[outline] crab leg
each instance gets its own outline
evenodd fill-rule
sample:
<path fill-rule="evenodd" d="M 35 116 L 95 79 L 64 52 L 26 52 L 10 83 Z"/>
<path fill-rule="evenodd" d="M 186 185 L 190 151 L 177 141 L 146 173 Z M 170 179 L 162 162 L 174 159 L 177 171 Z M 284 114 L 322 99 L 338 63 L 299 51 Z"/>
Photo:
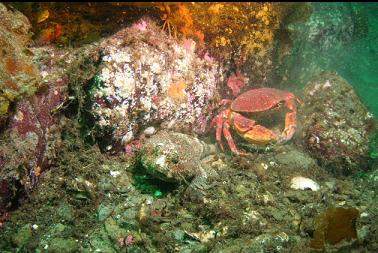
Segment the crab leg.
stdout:
<path fill-rule="evenodd" d="M 216 139 L 220 146 L 223 152 L 224 150 L 224 148 L 221 139 L 223 123 L 224 119 L 223 121 L 221 114 L 220 114 L 215 117 L 214 117 L 212 121 L 211 120 L 210 128 L 213 128 L 216 124 Z"/>
<path fill-rule="evenodd" d="M 221 138 L 223 125 L 223 120 L 220 114 L 218 117 L 217 115 L 217 119 L 216 121 L 217 125 L 216 134 L 216 139 L 218 142 L 223 152 L 224 150 L 224 149 Z"/>
<path fill-rule="evenodd" d="M 232 102 L 232 100 L 228 99 L 222 99 L 219 103 L 220 106 L 224 106 L 225 105 L 233 103 Z"/>
<path fill-rule="evenodd" d="M 210 125 L 211 128 L 213 128 L 216 123 L 216 139 L 220 146 L 223 152 L 224 150 L 224 149 L 221 138 L 222 136 L 222 131 L 223 125 L 226 120 L 228 120 L 229 110 L 224 110 L 226 111 L 223 111 L 213 119 Z"/>
<path fill-rule="evenodd" d="M 296 113 L 294 112 L 288 112 L 285 117 L 285 128 L 282 134 L 284 139 L 284 141 L 286 141 L 290 140 L 293 136 L 296 130 Z"/>
<path fill-rule="evenodd" d="M 286 103 L 287 107 L 292 111 L 287 113 L 286 112 L 285 121 L 285 128 L 282 134 L 282 138 L 281 142 L 284 142 L 290 140 L 293 136 L 295 132 L 297 127 L 296 124 L 297 117 L 296 116 L 296 106 L 293 99 L 289 99 L 291 100 L 287 100 Z"/>
<path fill-rule="evenodd" d="M 232 153 L 239 154 L 241 153 L 237 150 L 237 149 L 233 139 L 230 132 L 230 126 L 228 122 L 224 122 L 224 124 L 223 133 L 232 152 Z"/>

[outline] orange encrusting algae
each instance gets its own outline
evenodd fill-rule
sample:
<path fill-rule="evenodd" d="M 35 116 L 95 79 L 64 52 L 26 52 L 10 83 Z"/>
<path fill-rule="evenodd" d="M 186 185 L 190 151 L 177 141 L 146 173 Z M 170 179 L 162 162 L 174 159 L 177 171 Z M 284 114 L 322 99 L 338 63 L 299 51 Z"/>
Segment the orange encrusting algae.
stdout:
<path fill-rule="evenodd" d="M 182 101 L 187 98 L 186 97 L 185 89 L 187 85 L 186 84 L 184 81 L 180 81 L 173 83 L 169 86 L 168 91 L 168 96 L 174 100 L 177 101 Z"/>

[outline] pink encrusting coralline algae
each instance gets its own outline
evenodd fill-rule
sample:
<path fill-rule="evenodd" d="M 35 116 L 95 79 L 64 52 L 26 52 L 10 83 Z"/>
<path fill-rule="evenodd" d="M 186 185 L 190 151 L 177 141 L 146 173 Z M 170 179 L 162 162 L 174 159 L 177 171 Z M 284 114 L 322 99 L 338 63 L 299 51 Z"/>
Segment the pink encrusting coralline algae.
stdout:
<path fill-rule="evenodd" d="M 233 96 L 237 96 L 245 85 L 247 81 L 246 77 L 239 71 L 236 71 L 236 73 L 233 73 L 229 78 L 227 82 L 227 85 L 232 91 Z"/>
<path fill-rule="evenodd" d="M 142 20 L 138 22 L 133 24 L 132 27 L 134 29 L 136 29 L 143 32 L 147 30 L 147 25 L 146 21 Z"/>

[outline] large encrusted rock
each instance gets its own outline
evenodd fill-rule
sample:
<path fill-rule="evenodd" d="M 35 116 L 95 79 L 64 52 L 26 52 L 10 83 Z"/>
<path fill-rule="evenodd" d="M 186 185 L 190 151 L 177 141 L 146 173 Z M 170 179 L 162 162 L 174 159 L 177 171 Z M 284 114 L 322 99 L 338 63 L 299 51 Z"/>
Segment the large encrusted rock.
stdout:
<path fill-rule="evenodd" d="M 179 41 L 168 36 L 154 23 L 145 18 L 130 27 L 124 29 L 102 42 L 102 56 L 97 74 L 87 86 L 87 95 L 90 113 L 86 117 L 86 122 L 92 123 L 91 130 L 88 135 L 95 136 L 101 147 L 105 147 L 109 150 L 119 147 L 121 143 L 127 143 L 139 135 L 141 131 L 147 127 L 152 126 L 187 132 L 203 133 L 208 125 L 211 116 L 210 112 L 216 107 L 214 100 L 218 98 L 216 86 L 223 80 L 223 74 L 219 64 L 207 56 L 202 59 L 195 54 L 196 42 L 186 39 Z"/>
<path fill-rule="evenodd" d="M 323 165 L 336 174 L 340 174 L 347 175 L 359 169 L 365 169 L 367 165 L 368 147 L 368 130 L 369 122 L 373 118 L 362 103 L 350 84 L 336 73 L 324 72 L 308 83 L 304 90 L 305 103 L 304 112 L 305 117 L 303 123 L 304 144 L 308 151 Z"/>
<path fill-rule="evenodd" d="M 32 57 L 33 53 L 27 48 L 27 43 L 30 38 L 29 30 L 31 26 L 27 18 L 21 13 L 17 11 L 10 10 L 2 4 L 0 4 L 0 20 L 2 20 L 0 27 L 0 103 L 0 127 L 4 124 L 7 118 L 10 104 L 17 99 L 24 96 L 29 96 L 35 93 L 40 84 L 40 78 L 38 70 L 36 66 L 32 61 Z"/>

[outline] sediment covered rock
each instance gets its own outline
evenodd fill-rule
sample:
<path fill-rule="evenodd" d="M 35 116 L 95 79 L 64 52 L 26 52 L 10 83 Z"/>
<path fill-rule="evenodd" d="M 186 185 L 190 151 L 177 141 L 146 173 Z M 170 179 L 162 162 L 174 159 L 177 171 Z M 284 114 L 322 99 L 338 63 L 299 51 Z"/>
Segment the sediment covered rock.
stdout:
<path fill-rule="evenodd" d="M 350 84 L 336 73 L 324 72 L 308 83 L 304 90 L 305 104 L 304 111 L 305 117 L 303 123 L 303 130 L 304 144 L 307 150 L 323 165 L 336 174 L 341 174 L 346 175 L 366 168 L 368 159 L 368 123 L 373 117 L 367 110 Z"/>
<path fill-rule="evenodd" d="M 7 7 L 0 3 L 0 20 L 2 20 L 0 27 L 0 45 L 1 49 L 0 54 L 0 127 L 4 125 L 7 119 L 11 103 L 22 97 L 33 95 L 40 85 L 40 77 L 37 66 L 32 60 L 32 56 L 33 54 L 27 47 L 30 37 L 29 31 L 31 27 L 28 19 L 21 13 L 17 11 L 8 9 Z"/>

